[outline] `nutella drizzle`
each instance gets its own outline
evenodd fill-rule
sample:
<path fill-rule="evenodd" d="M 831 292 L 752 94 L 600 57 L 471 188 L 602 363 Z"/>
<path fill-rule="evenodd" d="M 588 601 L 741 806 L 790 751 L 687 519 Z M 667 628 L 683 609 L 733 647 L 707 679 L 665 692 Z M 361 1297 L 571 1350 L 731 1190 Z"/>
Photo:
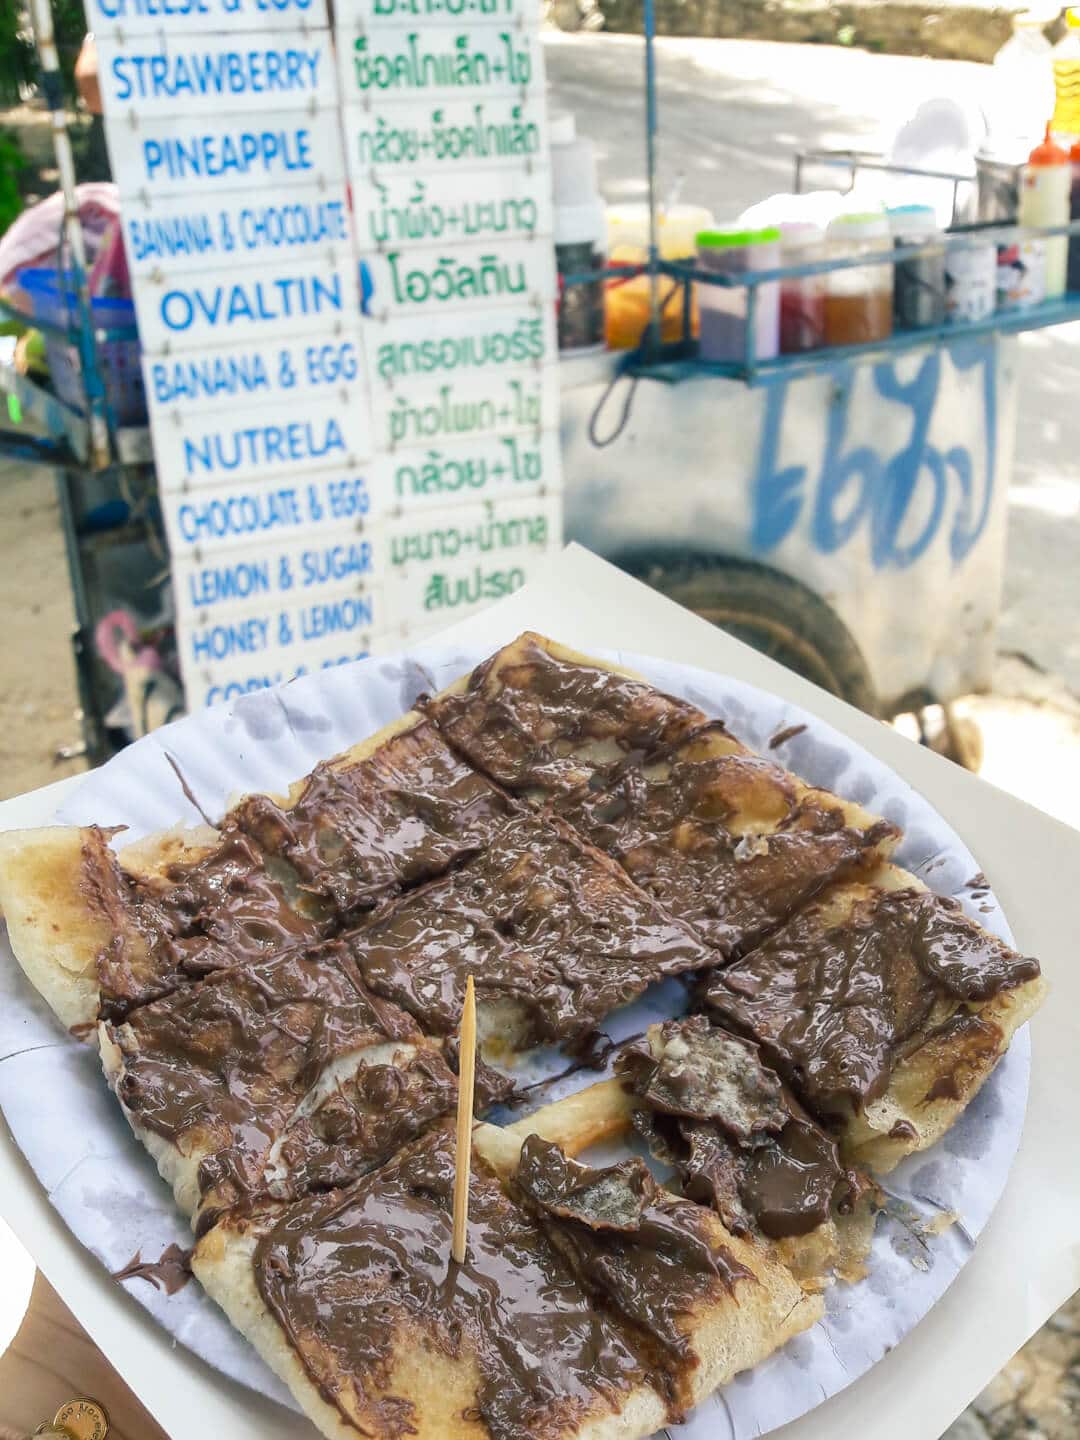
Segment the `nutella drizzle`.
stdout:
<path fill-rule="evenodd" d="M 686 921 L 725 958 L 744 952 L 764 938 L 833 881 L 872 862 L 896 829 L 883 820 L 862 830 L 845 824 L 843 813 L 814 794 L 800 796 L 795 780 L 773 762 L 746 752 L 702 756 L 699 743 L 717 727 L 708 724 L 679 743 L 594 773 L 588 786 L 562 798 L 558 811 L 594 845 L 616 858 L 633 880 Z M 768 821 L 765 833 L 743 832 L 742 821 L 748 814 Z"/>
<path fill-rule="evenodd" d="M 545 1440 L 596 1414 L 614 1411 L 629 1389 L 648 1383 L 667 1401 L 672 1419 L 684 1408 L 696 1359 L 680 1321 L 755 1279 L 720 1241 L 703 1208 L 660 1191 L 637 1160 L 608 1172 L 589 1171 L 537 1136 L 526 1139 L 516 1179 L 507 1194 L 482 1163 L 475 1163 L 470 1188 L 467 1260 L 460 1268 L 450 1258 L 454 1147 L 447 1132 L 436 1132 L 401 1153 L 381 1170 L 332 1197 L 308 1199 L 291 1208 L 255 1246 L 254 1267 L 258 1289 L 320 1393 L 350 1424 L 391 1436 L 407 1435 L 416 1417 L 411 1401 L 394 1394 L 394 1341 L 412 1345 L 418 1327 L 426 1342 L 450 1356 L 473 1361 L 480 1376 L 472 1408 L 494 1440 Z M 596 1229 L 591 1221 L 569 1218 L 563 1201 L 594 1183 L 611 1187 L 614 1172 L 623 1174 L 636 1197 L 622 1230 Z"/>
<path fill-rule="evenodd" d="M 527 633 L 475 669 L 463 693 L 426 700 L 424 707 L 453 746 L 480 770 L 515 793 L 534 789 L 552 795 L 586 783 L 601 754 L 608 761 L 631 752 L 643 752 L 678 739 L 707 718 L 689 703 L 661 693 L 644 682 L 589 665 L 562 661 L 550 655 L 536 635 Z"/>
<path fill-rule="evenodd" d="M 402 1152 L 378 1172 L 327 1198 L 312 1197 L 292 1207 L 256 1246 L 253 1263 L 258 1289 L 323 1398 L 360 1430 L 398 1437 L 410 1433 L 415 1412 L 408 1398 L 394 1395 L 392 1363 L 395 1338 L 411 1345 L 418 1329 L 439 1352 L 473 1361 L 480 1375 L 474 1407 L 494 1440 L 540 1440 L 558 1435 L 591 1412 L 616 1411 L 620 1397 L 646 1379 L 648 1367 L 621 1328 L 591 1303 L 540 1226 L 507 1198 L 499 1182 L 475 1158 L 470 1186 L 467 1260 L 460 1268 L 450 1259 L 454 1150 L 451 1136 L 439 1131 Z"/>
<path fill-rule="evenodd" d="M 484 853 L 437 882 L 398 900 L 344 939 L 367 986 L 413 1014 L 429 1034 L 448 1035 L 459 1025 L 467 973 L 474 976 L 483 1032 L 484 1012 L 500 1015 L 500 1029 L 513 1028 L 513 1045 L 569 1042 L 587 1033 L 608 1013 L 640 995 L 650 982 L 707 966 L 713 957 L 690 932 L 629 882 L 618 866 L 585 846 L 570 828 L 555 819 L 526 811 L 507 820 Z"/>
<path fill-rule="evenodd" d="M 859 1176 L 841 1166 L 835 1142 L 805 1113 L 775 1074 L 762 1064 L 756 1045 L 709 1025 L 705 1017 L 697 1016 L 655 1027 L 645 1044 L 624 1051 L 617 1066 L 639 1101 L 634 1124 L 659 1159 L 674 1165 L 687 1196 L 713 1207 L 732 1234 L 748 1234 L 756 1230 L 773 1239 L 808 1234 L 836 1214 L 850 1212 L 863 1186 Z"/>
<path fill-rule="evenodd" d="M 123 1105 L 140 1125 L 186 1151 L 193 1140 L 212 1147 L 198 1168 L 199 1189 L 220 1207 L 270 1192 L 280 1197 L 341 1184 L 376 1165 L 456 1105 L 456 1080 L 439 1053 L 401 1010 L 366 990 L 348 957 L 332 943 L 311 955 L 289 954 L 272 961 L 233 968 L 132 1012 L 125 1025 L 110 1027 L 110 1038 L 122 1049 L 124 1065 L 116 1087 Z M 378 1045 L 378 1061 L 365 1060 L 364 1051 Z M 328 1073 L 334 1083 L 315 1088 Z"/>
<path fill-rule="evenodd" d="M 741 962 L 709 978 L 701 994 L 717 1017 L 760 1043 L 762 1051 L 812 1112 L 825 1121 L 861 1107 L 886 1091 L 897 1055 L 924 1042 L 940 1006 L 980 1002 L 1038 976 L 1038 962 L 1018 955 L 967 919 L 956 902 L 918 889 L 870 892 L 841 923 L 828 924 L 812 906 Z"/>
<path fill-rule="evenodd" d="M 249 796 L 237 809 L 237 823 L 269 853 L 288 861 L 305 885 L 346 920 L 397 893 L 437 876 L 482 850 L 514 806 L 508 797 L 454 754 L 428 721 L 388 740 L 364 761 L 350 764 L 333 761 L 318 765 L 304 783 L 294 805 L 284 809 L 266 795 Z"/>
<path fill-rule="evenodd" d="M 140 1279 L 146 1281 L 169 1296 L 176 1294 L 192 1277 L 191 1263 L 192 1251 L 173 1243 L 167 1247 L 157 1261 L 144 1263 L 138 1250 L 126 1265 L 110 1276 L 120 1283 L 129 1279 Z"/>

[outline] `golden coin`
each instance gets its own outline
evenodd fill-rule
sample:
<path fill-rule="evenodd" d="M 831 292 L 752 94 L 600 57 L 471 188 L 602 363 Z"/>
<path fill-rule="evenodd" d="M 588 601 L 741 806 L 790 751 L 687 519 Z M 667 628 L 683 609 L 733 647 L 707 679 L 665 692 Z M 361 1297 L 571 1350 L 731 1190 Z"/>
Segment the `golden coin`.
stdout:
<path fill-rule="evenodd" d="M 110 1427 L 105 1409 L 97 1402 L 89 1399 L 76 1399 L 68 1402 L 58 1410 L 53 1420 L 53 1426 L 74 1440 L 104 1440 Z"/>

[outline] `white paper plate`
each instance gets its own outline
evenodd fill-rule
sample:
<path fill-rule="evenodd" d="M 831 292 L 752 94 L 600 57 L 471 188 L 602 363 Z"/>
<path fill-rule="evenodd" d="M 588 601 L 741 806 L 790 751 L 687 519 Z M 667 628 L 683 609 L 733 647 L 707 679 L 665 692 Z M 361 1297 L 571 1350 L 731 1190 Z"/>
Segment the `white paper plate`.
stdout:
<path fill-rule="evenodd" d="M 922 1318 L 965 1263 L 1004 1186 L 1022 1129 L 1029 1074 L 1029 1038 L 1025 1027 L 977 1099 L 938 1146 L 903 1163 L 887 1180 L 901 1218 L 880 1222 L 866 1281 L 829 1290 L 825 1320 L 700 1406 L 686 1424 L 669 1432 L 686 1440 L 747 1440 L 801 1415 L 864 1373 Z M 199 816 L 184 796 L 166 754 L 172 754 L 207 814 L 220 813 L 238 791 L 284 788 L 289 781 L 403 713 L 420 692 L 438 690 L 485 657 L 432 644 L 403 656 L 375 659 L 328 671 L 186 718 L 133 745 L 85 780 L 56 816 L 61 823 L 128 825 L 125 841 Z M 22 1151 L 69 1228 L 114 1273 L 137 1252 L 152 1261 L 171 1243 L 190 1244 L 190 1233 L 151 1161 L 133 1137 L 103 1081 L 96 1056 L 62 1032 L 15 963 L 0 933 L 0 1106 Z M 933 808 L 890 769 L 808 712 L 733 678 L 634 655 L 612 653 L 661 688 L 725 719 L 737 736 L 766 754 L 769 737 L 794 724 L 808 727 L 778 750 L 776 758 L 816 785 L 825 786 L 901 825 L 906 835 L 896 858 L 938 892 L 955 896 L 977 920 L 1011 944 L 1011 933 L 994 898 L 965 888 L 980 867 Z M 131 1281 L 127 1288 L 175 1338 L 225 1374 L 296 1409 L 289 1395 L 194 1281 L 169 1298 L 143 1281 Z M 604 1027 L 617 1037 L 674 1012 L 684 992 L 670 981 Z M 939 1237 L 919 1237 L 916 1220 L 949 1211 L 960 1219 Z"/>

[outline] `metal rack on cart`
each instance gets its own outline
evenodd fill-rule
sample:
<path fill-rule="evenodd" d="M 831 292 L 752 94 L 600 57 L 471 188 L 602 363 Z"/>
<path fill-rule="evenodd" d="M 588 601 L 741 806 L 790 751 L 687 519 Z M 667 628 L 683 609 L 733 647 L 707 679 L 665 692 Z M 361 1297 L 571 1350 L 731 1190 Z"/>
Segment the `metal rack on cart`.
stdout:
<path fill-rule="evenodd" d="M 660 258 L 656 166 L 657 116 L 655 0 L 643 0 L 649 243 L 646 263 L 606 271 L 606 279 L 648 276 L 651 318 L 636 349 L 566 360 L 563 379 L 562 433 L 568 535 L 828 689 L 883 718 L 914 711 L 924 726 L 931 706 L 942 705 L 951 754 L 972 762 L 979 746 L 961 743 L 951 703 L 990 685 L 1003 564 L 1020 356 L 1014 335 L 1080 319 L 1080 293 L 971 321 L 896 332 L 887 338 L 763 358 L 756 353 L 756 314 L 762 287 L 837 271 L 940 256 L 942 241 L 734 275 Z M 814 150 L 795 157 L 795 191 L 817 165 L 842 174 L 849 189 L 863 170 L 919 178 L 953 201 L 954 221 L 963 221 L 984 177 L 897 165 L 868 152 Z M 722 363 L 704 361 L 692 332 L 694 286 L 741 291 L 742 356 Z M 944 238 L 949 249 L 988 245 L 978 224 L 954 224 Z M 1025 239 L 1080 235 L 1080 220 L 1056 227 L 1026 227 Z M 681 339 L 661 340 L 665 306 L 681 312 Z M 563 284 L 597 283 L 596 272 L 564 277 Z"/>

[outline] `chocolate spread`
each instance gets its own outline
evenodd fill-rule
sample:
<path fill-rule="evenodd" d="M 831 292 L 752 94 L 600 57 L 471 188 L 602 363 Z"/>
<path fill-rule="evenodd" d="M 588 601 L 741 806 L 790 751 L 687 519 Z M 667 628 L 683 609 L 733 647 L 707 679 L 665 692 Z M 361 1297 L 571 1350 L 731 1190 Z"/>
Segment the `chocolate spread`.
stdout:
<path fill-rule="evenodd" d="M 763 1052 L 809 1109 L 822 1119 L 841 1116 L 885 1092 L 897 1054 L 924 1041 L 939 1005 L 982 1001 L 1039 975 L 1038 962 L 1021 957 L 969 921 L 954 901 L 911 888 L 903 891 L 876 891 L 856 901 L 850 917 L 840 923 L 826 923 L 818 907 L 810 907 L 743 960 L 710 978 L 701 993 L 716 1016 L 760 1043 Z"/>
<path fill-rule="evenodd" d="M 547 1233 L 597 1303 L 620 1317 L 651 1361 L 654 1381 L 677 1415 L 690 1398 L 688 1379 L 697 1362 L 687 1331 L 686 1317 L 714 1306 L 723 1297 L 736 1297 L 739 1283 L 757 1283 L 751 1271 L 736 1260 L 709 1211 L 687 1199 L 677 1197 L 657 1187 L 640 1160 L 630 1160 L 600 1171 L 568 1158 L 558 1146 L 535 1135 L 524 1140 L 514 1187 L 542 1219 Z"/>
<path fill-rule="evenodd" d="M 474 670 L 463 693 L 427 700 L 425 708 L 454 747 L 476 767 L 512 791 L 535 790 L 555 794 L 586 782 L 599 757 L 611 761 L 628 752 L 645 751 L 680 737 L 706 718 L 690 703 L 665 695 L 645 683 L 592 666 L 560 660 L 550 655 L 536 635 L 527 633 Z"/>
<path fill-rule="evenodd" d="M 542 1440 L 560 1435 L 589 1413 L 615 1411 L 620 1396 L 646 1378 L 647 1364 L 618 1324 L 592 1304 L 539 1224 L 511 1201 L 481 1163 L 475 1161 L 470 1186 L 467 1259 L 460 1268 L 450 1259 L 454 1152 L 452 1137 L 441 1131 L 419 1141 L 373 1175 L 330 1197 L 312 1197 L 292 1206 L 257 1246 L 252 1263 L 260 1292 L 322 1396 L 365 1434 L 365 1415 L 382 1434 L 405 1437 L 415 1429 L 413 1403 L 394 1393 L 393 1366 L 395 1343 L 412 1353 L 421 1342 L 448 1356 L 474 1364 L 480 1375 L 472 1412 L 485 1423 L 493 1440 Z M 432 1407 L 440 1404 L 433 1382 Z"/>
<path fill-rule="evenodd" d="M 120 867 L 103 831 L 92 830 L 84 848 L 83 887 L 93 908 L 110 922 L 114 938 L 98 959 L 102 1018 L 116 1018 L 188 981 L 322 938 L 361 911 L 441 873 L 482 849 L 515 804 L 452 753 L 429 723 L 392 738 L 362 762 L 321 764 L 305 782 L 294 809 L 283 808 L 266 796 L 250 796 L 232 811 L 201 857 L 164 866 L 162 875 L 138 878 Z"/>
<path fill-rule="evenodd" d="M 862 830 L 846 824 L 841 810 L 828 806 L 813 792 L 801 796 L 794 778 L 772 762 L 746 752 L 707 755 L 703 742 L 716 727 L 710 724 L 674 746 L 595 772 L 588 786 L 561 800 L 558 811 L 591 843 L 617 859 L 635 881 L 688 923 L 725 958 L 742 952 L 769 934 L 835 879 L 872 862 L 881 843 L 897 834 L 884 820 Z"/>
<path fill-rule="evenodd" d="M 321 937 L 328 929 L 326 918 L 312 898 L 298 891 L 287 868 L 263 854 L 251 839 L 230 824 L 200 858 L 165 865 L 162 876 L 134 876 L 119 865 L 103 830 L 91 829 L 84 844 L 82 882 L 90 907 L 110 922 L 113 938 L 97 959 L 102 1018 L 114 1018 L 187 982 Z"/>
<path fill-rule="evenodd" d="M 130 1279 L 142 1279 L 170 1296 L 181 1290 L 192 1277 L 191 1262 L 192 1251 L 173 1243 L 167 1247 L 157 1261 L 143 1262 L 138 1251 L 126 1265 L 112 1274 L 111 1278 L 120 1282 Z"/>
<path fill-rule="evenodd" d="M 438 1051 L 422 1038 L 414 1022 L 390 1003 L 367 992 L 347 955 L 331 945 L 313 954 L 289 954 L 272 961 L 235 967 L 133 1011 L 125 1025 L 110 1027 L 110 1036 L 122 1049 L 124 1064 L 117 1086 L 120 1099 L 138 1124 L 187 1151 L 194 1142 L 211 1151 L 199 1165 L 199 1187 L 217 1206 L 269 1191 L 282 1196 L 340 1184 L 380 1162 L 456 1104 L 456 1081 Z M 359 1052 L 381 1046 L 368 1063 Z"/>
<path fill-rule="evenodd" d="M 382 743 L 367 759 L 353 763 L 333 761 L 315 767 L 292 806 L 285 809 L 265 795 L 250 796 L 237 808 L 236 822 L 267 851 L 288 861 L 307 888 L 325 900 L 343 919 L 374 906 L 380 901 L 442 873 L 481 850 L 514 806 L 507 796 L 453 754 L 431 723 L 423 723 Z"/>
<path fill-rule="evenodd" d="M 484 853 L 442 879 L 401 898 L 343 939 L 368 987 L 405 1008 L 429 1034 L 450 1035 L 459 1025 L 467 974 L 474 976 L 482 1020 L 498 1011 L 497 1028 L 516 1045 L 569 1041 L 591 1030 L 609 1012 L 637 997 L 654 980 L 707 966 L 713 958 L 691 933 L 629 882 L 617 865 L 586 847 L 566 824 L 526 811 L 507 820 Z"/>
<path fill-rule="evenodd" d="M 840 1165 L 835 1142 L 808 1117 L 774 1073 L 762 1064 L 756 1045 L 711 1026 L 705 1017 L 699 1016 L 654 1027 L 646 1043 L 623 1051 L 617 1066 L 641 1104 L 634 1123 L 658 1158 L 675 1167 L 687 1196 L 714 1207 L 727 1228 L 738 1235 L 758 1231 L 773 1239 L 803 1235 L 853 1206 L 860 1187 L 859 1179 Z"/>

